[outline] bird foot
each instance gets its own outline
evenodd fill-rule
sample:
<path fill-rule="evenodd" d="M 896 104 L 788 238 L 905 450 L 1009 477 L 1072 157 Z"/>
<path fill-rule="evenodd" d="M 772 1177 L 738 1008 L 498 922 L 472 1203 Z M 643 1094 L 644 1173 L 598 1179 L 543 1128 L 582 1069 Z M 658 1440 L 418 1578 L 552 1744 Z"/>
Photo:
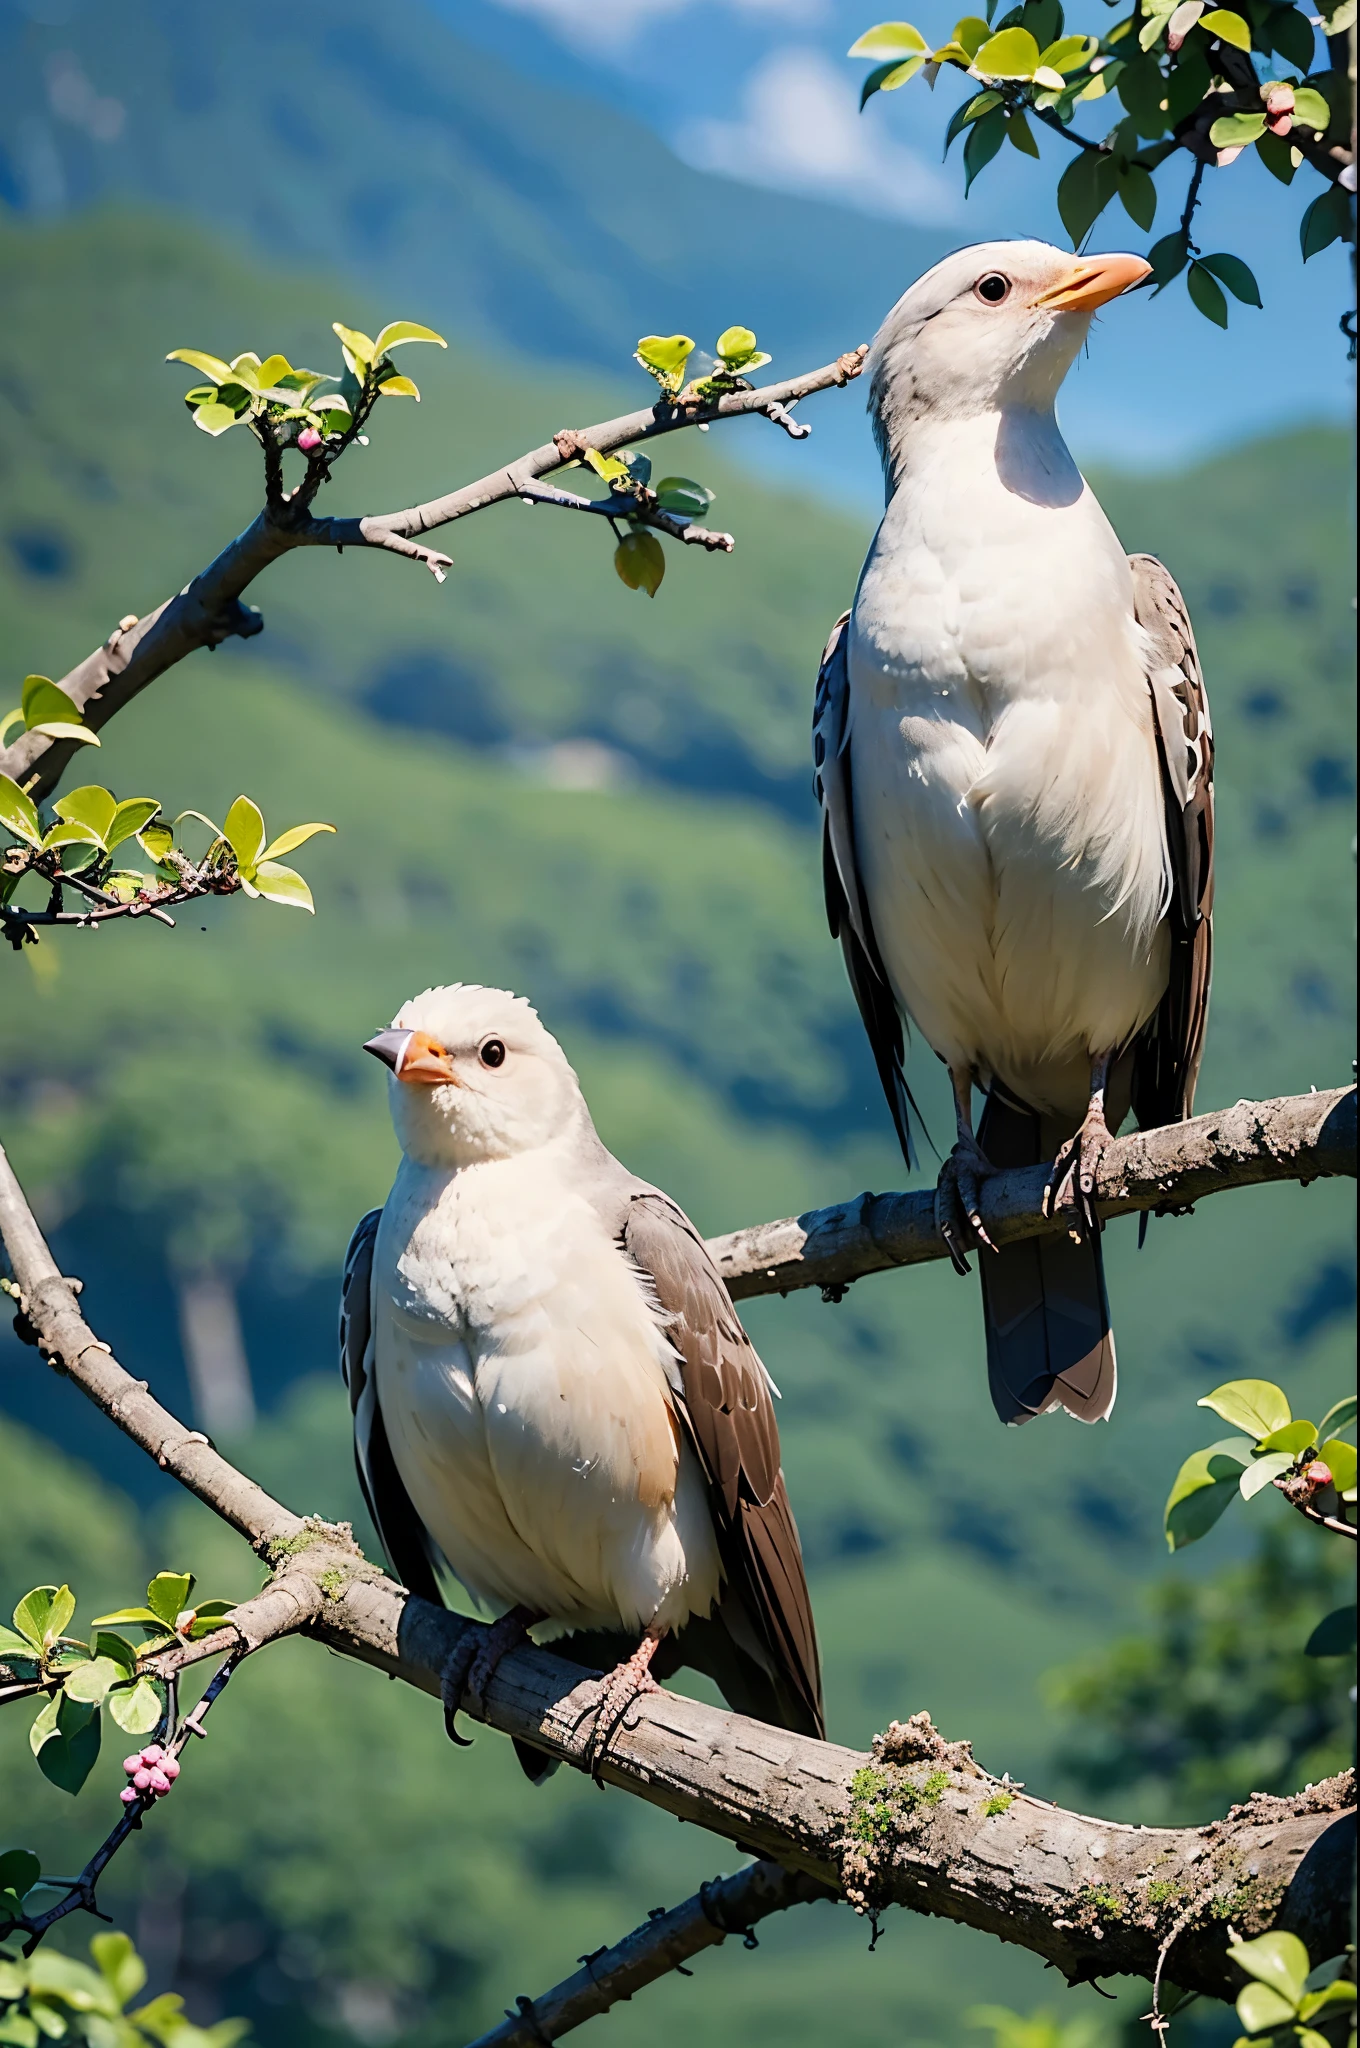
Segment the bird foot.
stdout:
<path fill-rule="evenodd" d="M 941 1169 L 935 1193 L 935 1222 L 957 1272 L 966 1276 L 971 1270 L 965 1254 L 968 1249 L 997 1249 L 987 1232 L 980 1213 L 982 1185 L 997 1171 L 973 1138 L 961 1135 Z"/>
<path fill-rule="evenodd" d="M 1114 1140 L 1106 1122 L 1102 1106 L 1093 1103 L 1076 1133 L 1058 1151 L 1044 1193 L 1041 1212 L 1047 1217 L 1056 1217 L 1063 1208 L 1072 1210 L 1070 1234 L 1075 1242 L 1090 1241 L 1100 1232 L 1095 1196 L 1102 1162 Z"/>
<path fill-rule="evenodd" d="M 649 1667 L 661 1637 L 649 1633 L 633 1654 L 600 1682 L 599 1695 L 591 1731 L 584 1746 L 583 1761 L 597 1783 L 601 1782 L 599 1772 L 610 1745 L 629 1710 L 641 1696 L 662 1690 L 650 1674 Z"/>
<path fill-rule="evenodd" d="M 472 1746 L 456 1729 L 456 1713 L 465 1692 L 481 1709 L 487 1687 L 504 1657 L 526 1640 L 528 1628 L 544 1617 L 525 1607 L 515 1607 L 488 1627 L 470 1626 L 464 1633 L 441 1673 L 441 1697 L 444 1708 L 446 1733 L 457 1746 Z"/>

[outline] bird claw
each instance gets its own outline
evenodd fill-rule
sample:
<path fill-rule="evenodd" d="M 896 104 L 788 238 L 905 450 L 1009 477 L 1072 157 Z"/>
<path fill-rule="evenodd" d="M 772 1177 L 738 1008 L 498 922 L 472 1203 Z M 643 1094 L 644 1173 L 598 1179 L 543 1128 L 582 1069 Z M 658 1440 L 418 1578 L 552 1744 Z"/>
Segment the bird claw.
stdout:
<path fill-rule="evenodd" d="M 484 1707 L 485 1691 L 505 1655 L 522 1644 L 533 1621 L 543 1618 L 524 1608 L 514 1608 L 488 1627 L 470 1623 L 441 1673 L 441 1692 L 447 1737 L 458 1746 L 472 1746 L 470 1740 L 457 1734 L 456 1715 L 465 1692 L 480 1710 Z"/>
<path fill-rule="evenodd" d="M 996 1170 L 976 1143 L 960 1138 L 941 1168 L 935 1195 L 936 1225 L 958 1274 L 967 1275 L 972 1271 L 964 1252 L 970 1248 L 997 1251 L 980 1214 L 982 1185 Z"/>
<path fill-rule="evenodd" d="M 1114 1140 L 1100 1108 L 1091 1108 L 1077 1131 L 1057 1152 L 1040 1207 L 1045 1218 L 1056 1218 L 1061 1209 L 1070 1208 L 1074 1216 L 1070 1233 L 1076 1243 L 1095 1238 L 1101 1227 L 1096 1205 L 1096 1195 L 1103 1159 Z"/>
<path fill-rule="evenodd" d="M 601 1782 L 600 1769 L 612 1743 L 629 1710 L 641 1696 L 661 1690 L 648 1668 L 657 1646 L 657 1639 L 648 1637 L 631 1656 L 600 1682 L 592 1727 L 582 1750 L 583 1763 L 597 1783 Z"/>
<path fill-rule="evenodd" d="M 446 1733 L 450 1741 L 460 1747 L 472 1747 L 472 1741 L 457 1732 L 456 1717 L 471 1668 L 480 1648 L 480 1639 L 487 1632 L 471 1624 L 464 1631 L 443 1667 L 440 1678 L 440 1687 Z"/>

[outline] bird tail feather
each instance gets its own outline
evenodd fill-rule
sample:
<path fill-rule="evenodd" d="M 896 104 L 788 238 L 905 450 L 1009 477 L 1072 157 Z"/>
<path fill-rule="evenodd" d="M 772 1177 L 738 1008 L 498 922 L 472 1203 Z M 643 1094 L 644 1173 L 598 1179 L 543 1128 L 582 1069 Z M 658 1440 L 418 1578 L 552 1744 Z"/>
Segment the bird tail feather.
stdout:
<path fill-rule="evenodd" d="M 1016 1425 L 1059 1407 L 1085 1423 L 1106 1419 L 1114 1405 L 1117 1383 L 1116 1355 L 1099 1238 L 1077 1244 L 1067 1235 L 1021 1241 L 980 1255 L 990 1391 L 1001 1420 Z M 1052 1158 L 1070 1133 L 1058 1120 L 1041 1115 L 992 1089 L 978 1129 L 979 1145 L 998 1169 L 1033 1165 Z"/>

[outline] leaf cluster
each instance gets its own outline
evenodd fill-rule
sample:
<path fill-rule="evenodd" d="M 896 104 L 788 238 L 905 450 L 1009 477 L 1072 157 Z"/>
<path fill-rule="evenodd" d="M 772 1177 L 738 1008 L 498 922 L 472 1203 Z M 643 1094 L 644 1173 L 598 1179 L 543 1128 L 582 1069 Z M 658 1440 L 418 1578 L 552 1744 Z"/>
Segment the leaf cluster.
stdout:
<path fill-rule="evenodd" d="M 687 367 L 697 344 L 682 333 L 669 336 L 649 335 L 639 339 L 634 358 L 656 381 L 667 398 L 710 400 L 733 390 L 750 387 L 745 373 L 763 367 L 773 359 L 759 348 L 754 330 L 735 324 L 724 330 L 715 343 L 713 358 L 704 358 L 709 370 L 686 385 Z"/>
<path fill-rule="evenodd" d="M 607 507 L 618 538 L 614 556 L 615 571 L 628 588 L 642 590 L 654 598 L 665 574 L 665 554 L 654 531 L 648 531 L 649 516 L 658 510 L 684 527 L 703 514 L 714 500 L 715 493 L 693 479 L 676 475 L 663 477 L 653 486 L 651 459 L 631 449 L 607 455 L 587 447 L 581 459 L 610 489 Z M 618 536 L 620 523 L 626 530 Z"/>
<path fill-rule="evenodd" d="M 227 360 L 197 349 L 177 347 L 165 360 L 185 363 L 208 380 L 185 393 L 184 401 L 199 429 L 216 438 L 238 424 L 252 425 L 261 435 L 267 429 L 276 446 L 296 445 L 300 436 L 319 436 L 322 444 L 336 444 L 355 431 L 375 396 L 420 398 L 418 388 L 391 363 L 390 350 L 408 342 L 425 342 L 448 346 L 437 332 L 408 320 L 387 324 L 375 339 L 335 321 L 332 329 L 340 341 L 344 367 L 343 376 L 294 367 L 283 354 L 273 353 L 263 359 L 249 351 Z"/>
<path fill-rule="evenodd" d="M 74 1796 L 97 1761 L 101 1743 L 101 1710 L 106 1709 L 118 1727 L 136 1737 L 150 1735 L 165 1713 L 164 1685 L 138 1668 L 141 1657 L 174 1643 L 190 1641 L 217 1630 L 235 1603 L 217 1598 L 190 1604 L 195 1580 L 189 1573 L 160 1572 L 148 1582 L 145 1605 L 124 1608 L 94 1619 L 92 1639 L 85 1641 L 66 1634 L 77 1606 L 69 1586 L 39 1586 L 27 1593 L 13 1610 L 13 1629 L 0 1628 L 0 1656 L 21 1680 L 49 1693 L 30 1729 L 30 1746 L 45 1777 Z M 0 1926 L 19 1917 L 20 1905 L 13 1892 L 0 1888 Z M 140 1644 L 117 1632 L 127 1626 L 140 1630 Z"/>
<path fill-rule="evenodd" d="M 121 1932 L 95 1934 L 90 1943 L 93 1967 L 71 1957 L 43 1949 L 27 1959 L 0 1954 L 0 2043 L 9 2048 L 39 2048 L 43 2042 L 66 2042 L 70 2048 L 149 2048 L 232 2048 L 249 2030 L 247 2022 L 229 2018 L 202 2029 L 184 2016 L 182 1997 L 168 1992 L 130 2011 L 129 2006 L 145 1986 L 148 1970 L 129 1937 Z M 0 1879 L 13 1864 L 31 1865 L 34 1883 L 40 1878 L 37 1859 L 24 1850 L 0 1857 Z"/>
<path fill-rule="evenodd" d="M 35 674 L 25 677 L 20 705 L 0 718 L 0 749 L 6 745 L 9 733 L 17 726 L 25 732 L 34 732 L 47 738 L 70 740 L 98 747 L 101 743 L 97 735 L 85 725 L 82 712 L 59 686 L 49 678 Z"/>
<path fill-rule="evenodd" d="M 1338 1974 L 1345 1959 L 1339 1957 L 1311 1972 L 1308 1949 L 1296 1935 L 1277 1929 L 1250 1941 L 1230 1943 L 1227 1954 L 1251 1979 L 1236 1998 L 1236 2011 L 1243 2030 L 1233 2048 L 1333 2048 L 1322 2028 L 1340 2025 L 1353 2032 L 1356 2001 L 1356 1985 Z"/>
<path fill-rule="evenodd" d="M 1168 1547 L 1174 1551 L 1202 1538 L 1237 1496 L 1249 1501 L 1274 1482 L 1307 1475 L 1312 1467 L 1326 1468 L 1315 1471 L 1317 1502 L 1323 1511 L 1349 1507 L 1353 1516 L 1357 1495 L 1357 1452 L 1338 1432 L 1355 1424 L 1357 1399 L 1349 1395 L 1332 1406 L 1320 1425 L 1293 1416 L 1287 1396 L 1272 1382 L 1250 1379 L 1226 1383 L 1198 1401 L 1243 1432 L 1192 1454 L 1182 1464 L 1168 1498 L 1164 1516 Z"/>

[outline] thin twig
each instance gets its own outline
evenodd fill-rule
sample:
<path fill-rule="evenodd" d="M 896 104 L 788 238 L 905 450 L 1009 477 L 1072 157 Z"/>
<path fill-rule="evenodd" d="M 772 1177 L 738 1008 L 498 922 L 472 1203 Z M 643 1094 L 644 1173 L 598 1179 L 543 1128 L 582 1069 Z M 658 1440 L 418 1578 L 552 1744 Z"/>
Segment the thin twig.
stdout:
<path fill-rule="evenodd" d="M 773 1914 L 805 1902 L 837 1896 L 820 1883 L 771 1860 L 761 1860 L 728 1877 L 712 1880 L 680 1905 L 668 1911 L 659 1909 L 618 1943 L 581 1959 L 583 1968 L 537 1998 L 520 1997 L 516 2011 L 471 2044 L 469 2048 L 540 2048 L 611 2008 L 663 1976 L 682 1968 L 691 1957 L 723 1943 L 729 1934 L 744 1935 L 747 1947 L 756 1947 L 753 1925 Z"/>

